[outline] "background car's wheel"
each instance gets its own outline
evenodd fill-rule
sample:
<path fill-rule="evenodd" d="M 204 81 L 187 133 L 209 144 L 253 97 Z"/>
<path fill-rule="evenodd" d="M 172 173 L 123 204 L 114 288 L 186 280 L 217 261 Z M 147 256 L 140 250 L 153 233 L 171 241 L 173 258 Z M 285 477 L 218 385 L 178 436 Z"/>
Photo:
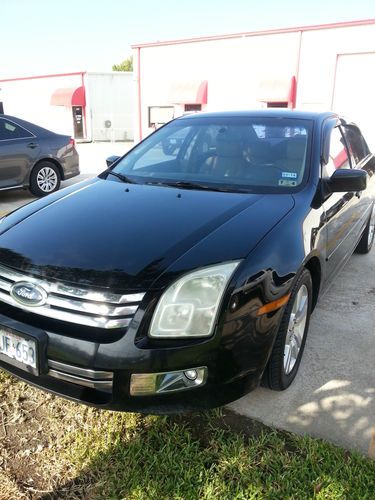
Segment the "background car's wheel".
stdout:
<path fill-rule="evenodd" d="M 373 245 L 375 236 L 375 203 L 374 203 L 370 217 L 365 229 L 359 242 L 355 250 L 356 253 L 364 254 L 369 253 Z"/>
<path fill-rule="evenodd" d="M 35 166 L 31 174 L 30 181 L 30 190 L 33 195 L 40 197 L 45 196 L 59 189 L 61 181 L 61 177 L 57 167 L 52 162 L 46 161 L 42 161 Z"/>
<path fill-rule="evenodd" d="M 312 279 L 309 271 L 305 269 L 299 276 L 293 287 L 290 298 L 284 312 L 283 317 L 277 335 L 271 356 L 264 375 L 264 381 L 267 386 L 274 390 L 285 390 L 293 381 L 297 373 L 304 349 L 310 318 L 312 302 Z"/>

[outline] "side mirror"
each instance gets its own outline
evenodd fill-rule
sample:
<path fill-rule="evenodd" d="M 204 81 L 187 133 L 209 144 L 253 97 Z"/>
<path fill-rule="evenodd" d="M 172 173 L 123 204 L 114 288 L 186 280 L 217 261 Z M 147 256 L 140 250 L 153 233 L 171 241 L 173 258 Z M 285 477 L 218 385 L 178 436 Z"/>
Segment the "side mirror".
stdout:
<path fill-rule="evenodd" d="M 340 169 L 336 170 L 329 180 L 329 188 L 331 192 L 356 192 L 365 190 L 367 186 L 367 175 L 366 171 L 362 170 L 350 169 Z"/>
<path fill-rule="evenodd" d="M 116 156 L 114 155 L 112 156 L 111 156 L 106 159 L 106 163 L 108 168 L 119 159 L 120 159 L 120 156 Z"/>

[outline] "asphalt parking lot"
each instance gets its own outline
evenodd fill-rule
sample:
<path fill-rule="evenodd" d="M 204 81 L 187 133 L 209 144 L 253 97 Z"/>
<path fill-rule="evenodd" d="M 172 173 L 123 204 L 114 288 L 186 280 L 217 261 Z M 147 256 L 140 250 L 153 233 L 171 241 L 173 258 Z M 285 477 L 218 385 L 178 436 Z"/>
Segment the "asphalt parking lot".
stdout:
<path fill-rule="evenodd" d="M 367 256 L 354 255 L 326 294 L 320 301 L 313 315 L 304 355 L 297 379 L 287 391 L 279 393 L 260 388 L 230 406 L 234 411 L 271 425 L 297 433 L 320 437 L 349 449 L 356 449 L 375 457 L 375 250 Z M 105 158 L 113 154 L 122 154 L 131 147 L 131 143 L 78 144 L 82 175 L 66 182 L 62 186 L 78 182 L 105 169 Z M 0 192 L 0 216 L 33 200 L 31 195 L 24 191 Z"/>

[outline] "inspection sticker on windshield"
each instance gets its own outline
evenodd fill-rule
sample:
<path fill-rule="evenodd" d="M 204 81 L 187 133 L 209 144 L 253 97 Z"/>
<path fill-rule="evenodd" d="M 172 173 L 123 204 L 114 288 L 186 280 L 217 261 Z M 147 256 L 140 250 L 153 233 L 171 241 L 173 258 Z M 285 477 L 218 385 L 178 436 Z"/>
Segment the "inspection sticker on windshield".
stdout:
<path fill-rule="evenodd" d="M 293 180 L 285 179 L 280 179 L 278 183 L 279 186 L 288 186 L 286 187 L 296 186 L 297 184 L 297 182 Z"/>
<path fill-rule="evenodd" d="M 297 173 L 291 172 L 282 172 L 282 176 L 283 178 L 287 178 L 296 179 L 297 177 Z"/>

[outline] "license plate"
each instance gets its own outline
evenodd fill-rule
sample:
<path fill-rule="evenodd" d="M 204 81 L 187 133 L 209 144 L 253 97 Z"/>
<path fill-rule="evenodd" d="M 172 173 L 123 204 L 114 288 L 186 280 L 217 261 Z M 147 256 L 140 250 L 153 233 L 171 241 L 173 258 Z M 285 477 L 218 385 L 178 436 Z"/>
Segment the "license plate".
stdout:
<path fill-rule="evenodd" d="M 0 325 L 0 353 L 10 358 L 15 360 L 24 365 L 36 368 L 37 366 L 37 346 L 35 341 L 30 339 L 25 338 L 7 330 L 2 329 Z"/>

